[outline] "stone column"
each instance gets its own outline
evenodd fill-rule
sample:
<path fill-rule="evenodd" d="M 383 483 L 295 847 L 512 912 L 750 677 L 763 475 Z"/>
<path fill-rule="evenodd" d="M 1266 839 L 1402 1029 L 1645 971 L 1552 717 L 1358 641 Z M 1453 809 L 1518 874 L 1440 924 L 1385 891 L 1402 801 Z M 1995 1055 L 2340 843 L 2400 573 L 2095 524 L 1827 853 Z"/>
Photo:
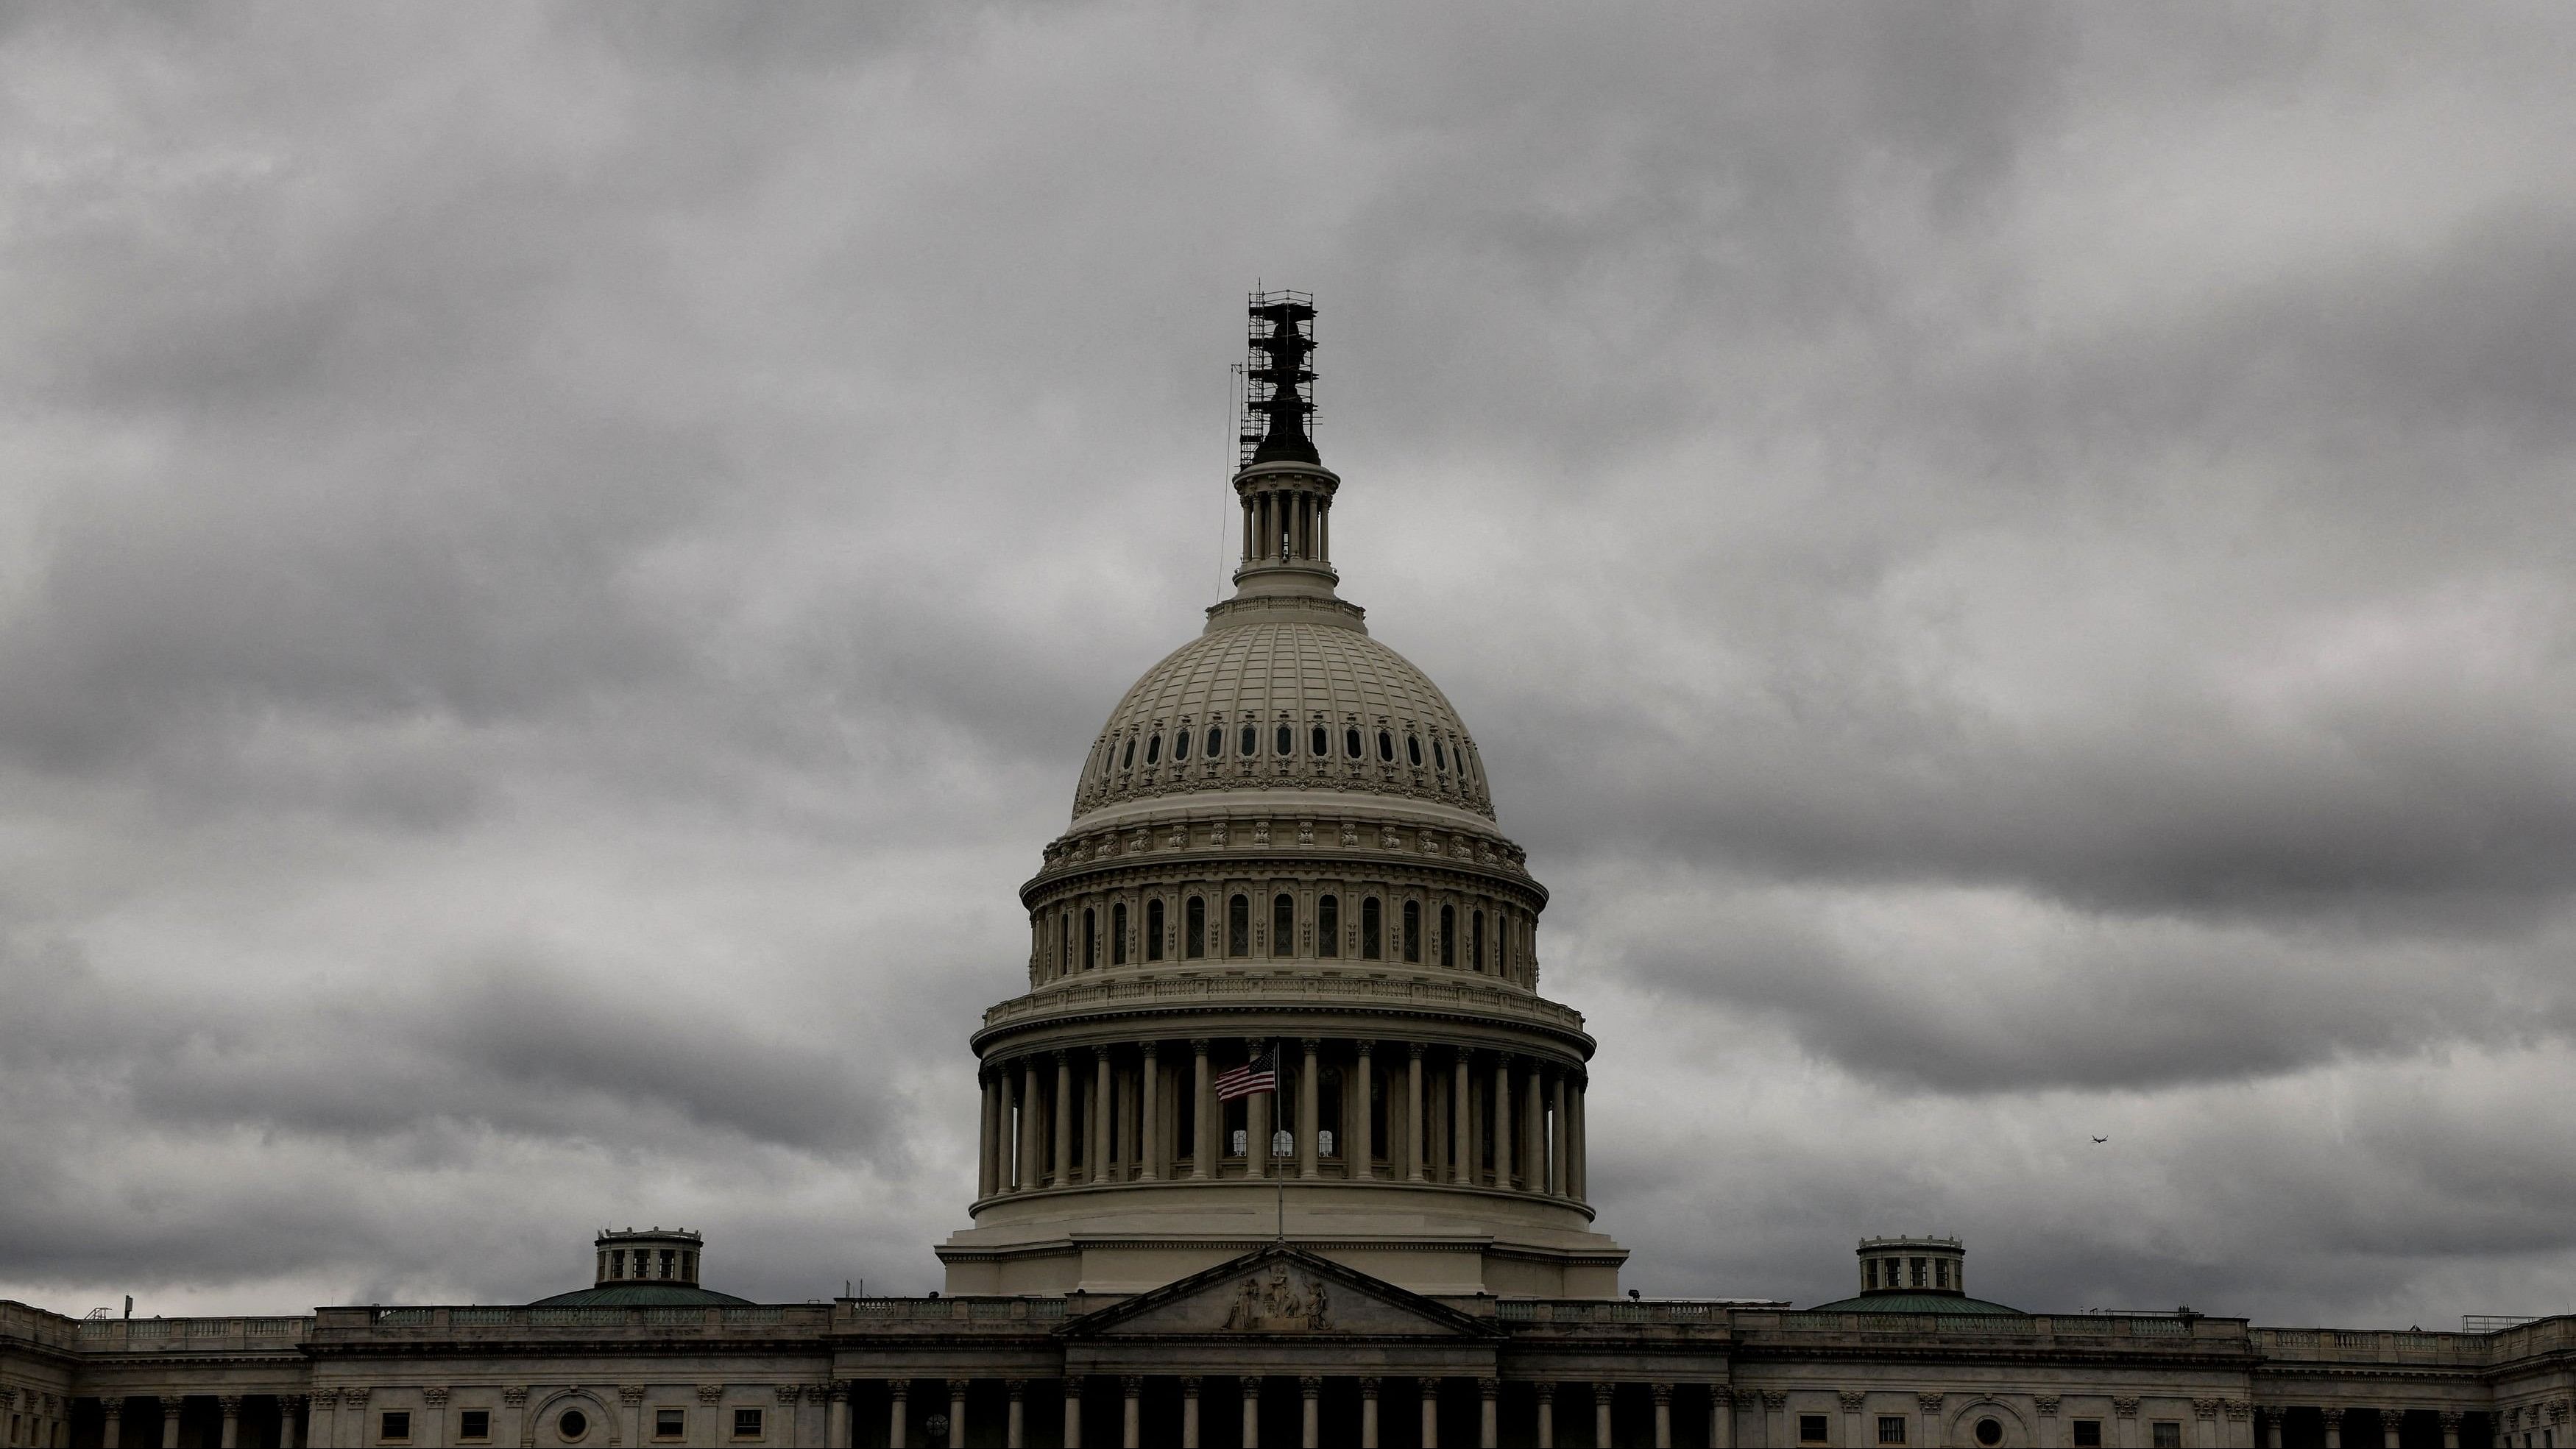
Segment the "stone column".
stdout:
<path fill-rule="evenodd" d="M 1241 1422 L 1240 1443 L 1244 1449 L 1259 1449 L 1259 1413 L 1262 1379 L 1257 1376 L 1243 1376 L 1238 1378 Z"/>
<path fill-rule="evenodd" d="M 847 1381 L 835 1380 L 829 1385 L 827 1423 L 828 1442 L 834 1446 L 848 1445 L 852 1440 L 852 1385 Z"/>
<path fill-rule="evenodd" d="M 166 1394 L 160 1397 L 161 1413 L 161 1426 L 159 1444 L 166 1446 L 177 1446 L 179 1439 L 179 1422 L 183 1401 L 180 1396 Z M 361 1422 L 363 1434 L 363 1417 Z"/>
<path fill-rule="evenodd" d="M 2263 1411 L 2261 1432 L 2258 1436 L 2267 1449 L 2282 1449 L 2283 1419 L 2284 1409 L 2274 1408 Z"/>
<path fill-rule="evenodd" d="M 305 1402 L 302 1396 L 279 1396 L 278 1403 L 281 1423 L 280 1444 L 282 1449 L 302 1449 L 302 1418 Z"/>
<path fill-rule="evenodd" d="M 368 1387 L 343 1388 L 341 1396 L 341 1412 L 334 1430 L 336 1444 L 363 1446 L 369 1437 L 367 1430 L 367 1408 L 371 1391 Z"/>
<path fill-rule="evenodd" d="M 1086 1180 L 1095 1184 L 1115 1180 L 1110 1146 L 1112 1135 L 1112 1074 L 1109 1048 L 1102 1046 L 1094 1048 L 1095 1063 L 1094 1086 L 1087 1115 L 1090 1135 L 1086 1148 Z"/>
<path fill-rule="evenodd" d="M 1494 1378 L 1481 1378 L 1478 1383 L 1480 1398 L 1480 1449 L 1499 1449 L 1499 1416 L 1498 1412 L 1499 1380 Z"/>
<path fill-rule="evenodd" d="M 623 1385 L 618 1391 L 626 1422 L 626 1432 L 629 1442 L 641 1443 L 646 1439 L 641 1429 L 641 1405 L 646 1391 L 643 1385 Z M 782 1391 L 780 1405 L 792 1425 L 795 1414 L 796 1390 L 791 1387 Z"/>
<path fill-rule="evenodd" d="M 2196 1424 L 2203 1449 L 2219 1449 L 2219 1416 L 2221 1401 L 2215 1398 L 2196 1398 L 2191 1401 Z M 2389 1449 L 2394 1449 L 2393 1442 Z"/>
<path fill-rule="evenodd" d="M 530 1434 L 527 1407 L 530 1391 L 529 1386 L 514 1385 L 503 1388 L 503 1401 L 508 1421 L 508 1438 L 503 1441 L 496 1425 L 495 1441 L 517 1444 L 526 1439 Z"/>
<path fill-rule="evenodd" d="M 1426 1046 L 1417 1040 L 1409 1044 L 1406 1132 L 1406 1178 L 1408 1182 L 1421 1183 L 1427 1180 L 1426 1171 L 1423 1058 Z"/>
<path fill-rule="evenodd" d="M 1918 1404 L 1923 1423 L 1920 1449 L 1941 1449 L 1942 1434 L 1940 1414 L 1946 1396 L 1938 1393 L 1919 1393 Z M 1766 1407 L 1774 1395 L 1766 1394 Z M 2132 1410 L 2133 1414 L 2135 1401 L 2131 1400 Z"/>
<path fill-rule="evenodd" d="M 1347 1167 L 1346 1176 L 1352 1180 L 1368 1180 L 1373 1178 L 1374 1143 L 1371 1104 L 1375 1087 L 1373 1067 L 1373 1040 L 1361 1039 L 1356 1044 L 1356 1059 L 1353 1075 L 1346 1083 L 1344 1096 L 1346 1113 L 1350 1118 L 1344 1150 Z"/>
<path fill-rule="evenodd" d="M 2463 1415 L 2455 1411 L 2441 1411 L 2438 1416 L 2443 1440 L 2444 1449 L 2459 1449 L 2459 1436 Z"/>
<path fill-rule="evenodd" d="M 1840 1391 L 1838 1398 L 1843 1416 L 1843 1430 L 1841 1442 L 1848 1446 L 1860 1446 L 1865 1443 L 1862 1414 L 1866 1401 L 1866 1393 L 1857 1391 Z"/>
<path fill-rule="evenodd" d="M 1568 1134 L 1569 1130 L 1567 1073 L 1560 1068 L 1554 1075 L 1552 1086 L 1553 1100 L 1553 1130 L 1549 1135 L 1548 1191 L 1557 1196 L 1570 1196 L 1568 1177 Z"/>
<path fill-rule="evenodd" d="M 1302 1063 L 1298 1087 L 1298 1114 L 1296 1136 L 1298 1151 L 1298 1174 L 1301 1179 L 1313 1179 L 1320 1176 L 1318 1160 L 1320 1095 L 1319 1088 L 1319 1039 L 1305 1037 L 1301 1040 Z"/>
<path fill-rule="evenodd" d="M 2253 1405 L 2248 1401 L 2230 1399 L 2222 1402 L 2226 1420 L 2226 1443 L 2229 1449 L 2254 1449 L 2250 1423 Z"/>
<path fill-rule="evenodd" d="M 1066 1449 L 1080 1449 L 1082 1424 L 1082 1377 L 1069 1374 L 1063 1381 L 1062 1411 L 1063 1415 L 1062 1442 Z"/>
<path fill-rule="evenodd" d="M 1711 1394 L 1709 1442 L 1713 1449 L 1734 1449 L 1734 1396 L 1729 1388 L 1722 1386 L 1712 1386 Z"/>
<path fill-rule="evenodd" d="M 1453 1054 L 1451 1164 L 1451 1183 L 1472 1185 L 1475 1180 L 1476 1163 L 1473 1151 L 1470 1093 L 1471 1089 L 1469 1052 L 1462 1047 Z"/>
<path fill-rule="evenodd" d="M 1138 1178 L 1150 1182 L 1160 1180 L 1162 1173 L 1162 1148 L 1159 1114 L 1160 1083 L 1158 1061 L 1158 1043 L 1148 1040 L 1140 1044 L 1141 1059 L 1139 1096 L 1140 1114 L 1137 1161 Z"/>
<path fill-rule="evenodd" d="M 220 1439 L 221 1449 L 238 1449 L 239 1443 L 240 1414 L 243 1403 L 242 1395 L 223 1395 L 216 1398 L 221 1418 Z M 442 1442 L 441 1437 L 434 1433 L 427 1442 L 435 1443 Z"/>
<path fill-rule="evenodd" d="M 104 1449 L 121 1449 L 121 1430 L 124 1402 L 122 1397 L 106 1397 L 101 1400 L 104 1417 L 103 1443 Z"/>
<path fill-rule="evenodd" d="M 964 1378 L 953 1378 L 946 1381 L 949 1396 L 947 1444 L 953 1446 L 965 1444 L 966 1439 L 966 1419 L 968 1396 L 971 1380 Z M 836 1439 L 836 1446 L 846 1441 Z"/>
<path fill-rule="evenodd" d="M 999 1160 L 995 1145 L 999 1134 L 1001 1090 L 997 1078 L 989 1072 L 982 1073 L 982 1116 L 979 1161 L 979 1197 L 988 1198 L 997 1193 Z"/>
<path fill-rule="evenodd" d="M 1418 1378 L 1420 1430 L 1419 1442 L 1423 1449 L 1438 1449 L 1438 1401 L 1440 1380 L 1435 1377 Z"/>
<path fill-rule="evenodd" d="M 1072 1180 L 1072 1129 L 1077 1098 L 1073 1083 L 1070 1051 L 1059 1049 L 1054 1052 L 1056 1086 L 1052 1116 L 1052 1164 L 1047 1180 L 1051 1186 L 1069 1186 Z"/>
<path fill-rule="evenodd" d="M 1554 1382 L 1542 1381 L 1534 1385 L 1536 1397 L 1536 1437 L 1538 1449 L 1554 1449 Z"/>
<path fill-rule="evenodd" d="M 1125 1449 L 1141 1449 L 1141 1393 L 1143 1380 L 1141 1376 L 1128 1375 L 1121 1378 L 1123 1423 L 1122 1428 L 1122 1442 Z"/>
<path fill-rule="evenodd" d="M 1202 1380 L 1201 1376 L 1191 1375 L 1181 1377 L 1182 1405 L 1182 1449 L 1201 1449 L 1200 1417 Z"/>
<path fill-rule="evenodd" d="M 1669 1382 L 1657 1382 L 1650 1385 L 1653 1401 L 1653 1430 L 1656 1449 L 1672 1449 L 1671 1401 L 1674 1385 Z"/>
<path fill-rule="evenodd" d="M 2384 1449 L 2399 1449 L 2403 1410 L 2396 1408 L 2381 1408 L 2378 1412 L 2384 1439 Z"/>
<path fill-rule="evenodd" d="M 2113 1405 L 2120 1449 L 2135 1449 L 2136 1427 L 2139 1399 L 2135 1397 L 2114 1397 Z M 2330 1417 L 2325 1437 L 2329 1449 L 2339 1449 L 2340 1438 L 2337 1418 Z"/>
<path fill-rule="evenodd" d="M 1208 1053 L 1210 1040 L 1201 1038 L 1191 1040 L 1195 1063 L 1194 1157 L 1191 1175 L 1192 1179 L 1206 1179 L 1214 1176 L 1214 1162 L 1219 1125 L 1213 1107 L 1212 1077 Z"/>
<path fill-rule="evenodd" d="M 889 1380 L 890 1407 L 888 1444 L 895 1449 L 906 1449 L 907 1440 L 909 1381 L 904 1379 Z"/>
<path fill-rule="evenodd" d="M 1320 1376 L 1306 1375 L 1298 1379 L 1301 1398 L 1301 1449 L 1321 1449 L 1320 1432 L 1320 1393 L 1323 1380 Z"/>
<path fill-rule="evenodd" d="M 1270 1108 L 1273 1093 L 1255 1093 L 1245 1099 L 1247 1125 L 1246 1176 L 1250 1178 L 1267 1178 L 1271 1173 L 1270 1152 L 1271 1115 Z M 1247 1040 L 1247 1052 L 1256 1057 L 1266 1049 L 1266 1043 L 1258 1040 Z"/>
<path fill-rule="evenodd" d="M 1764 1442 L 1768 1449 L 1779 1449 L 1790 1442 L 1785 1417 L 1787 1394 L 1782 1391 L 1763 1391 L 1760 1396 L 1763 1413 Z M 1935 1425 L 1932 1432 L 1925 1434 L 1925 1443 L 1919 1449 L 1936 1449 L 1939 1436 Z M 1932 1396 L 1936 1406 L 1940 1396 Z M 1932 1422 L 1927 1410 L 1927 1424 Z"/>
<path fill-rule="evenodd" d="M 1568 1166 L 1569 1196 L 1579 1202 L 1588 1201 L 1588 1131 L 1586 1113 L 1587 1078 L 1577 1077 L 1572 1086 L 1571 1101 L 1571 1131 L 1569 1137 Z"/>
<path fill-rule="evenodd" d="M 1041 1131 L 1041 1082 L 1037 1057 L 1023 1059 L 1019 1111 L 1019 1128 L 1020 1168 L 1017 1190 L 1025 1192 L 1043 1187 L 1043 1141 Z"/>
<path fill-rule="evenodd" d="M 1547 1156 L 1543 1070 L 1534 1060 L 1525 1076 L 1520 1159 L 1523 1190 L 1538 1193 L 1546 1192 Z"/>
<path fill-rule="evenodd" d="M 1492 1095 L 1491 1124 L 1494 1153 L 1494 1185 L 1499 1189 L 1509 1189 L 1514 1175 L 1515 1142 L 1512 1127 L 1513 1099 L 1510 1053 L 1498 1053 L 1495 1060 Z"/>
<path fill-rule="evenodd" d="M 1613 1408 L 1615 1384 L 1607 1381 L 1593 1384 L 1593 1395 L 1595 1414 L 1595 1442 L 1599 1445 L 1612 1445 Z"/>
<path fill-rule="evenodd" d="M 2053 1395 L 2042 1395 L 2034 1398 L 2034 1408 L 2038 1417 L 2037 1436 L 2037 1449 L 2060 1449 L 2058 1421 L 2060 1398 Z"/>
<path fill-rule="evenodd" d="M 1007 1400 L 1006 1441 L 1007 1449 L 1024 1449 L 1026 1437 L 1025 1406 L 1026 1380 L 1014 1378 L 1005 1381 Z"/>
<path fill-rule="evenodd" d="M 1380 1449 L 1379 1408 L 1379 1393 L 1382 1380 L 1375 1376 L 1364 1376 L 1359 1379 L 1361 1398 L 1361 1449 Z"/>

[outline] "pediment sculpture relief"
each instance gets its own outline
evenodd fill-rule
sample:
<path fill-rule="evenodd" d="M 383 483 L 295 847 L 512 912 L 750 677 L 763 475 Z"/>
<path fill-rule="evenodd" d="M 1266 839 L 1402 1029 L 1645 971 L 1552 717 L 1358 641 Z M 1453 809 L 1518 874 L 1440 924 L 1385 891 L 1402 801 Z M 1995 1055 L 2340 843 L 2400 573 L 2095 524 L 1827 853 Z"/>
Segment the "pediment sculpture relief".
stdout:
<path fill-rule="evenodd" d="M 1226 1330 L 1247 1332 L 1324 1331 L 1330 1328 L 1328 1292 L 1318 1277 L 1304 1276 L 1301 1284 L 1293 1282 L 1284 1266 L 1274 1265 L 1266 1279 L 1257 1273 L 1239 1282 L 1225 1325 Z"/>

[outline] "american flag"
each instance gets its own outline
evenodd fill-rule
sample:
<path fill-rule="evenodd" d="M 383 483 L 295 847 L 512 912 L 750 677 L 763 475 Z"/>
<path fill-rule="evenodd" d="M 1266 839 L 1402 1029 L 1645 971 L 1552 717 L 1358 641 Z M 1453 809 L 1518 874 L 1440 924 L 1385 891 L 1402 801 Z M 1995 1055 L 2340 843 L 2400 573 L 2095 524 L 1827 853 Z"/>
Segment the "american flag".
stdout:
<path fill-rule="evenodd" d="M 1219 1074 L 1212 1082 L 1220 1102 L 1278 1090 L 1276 1045 L 1272 1044 L 1243 1066 Z"/>

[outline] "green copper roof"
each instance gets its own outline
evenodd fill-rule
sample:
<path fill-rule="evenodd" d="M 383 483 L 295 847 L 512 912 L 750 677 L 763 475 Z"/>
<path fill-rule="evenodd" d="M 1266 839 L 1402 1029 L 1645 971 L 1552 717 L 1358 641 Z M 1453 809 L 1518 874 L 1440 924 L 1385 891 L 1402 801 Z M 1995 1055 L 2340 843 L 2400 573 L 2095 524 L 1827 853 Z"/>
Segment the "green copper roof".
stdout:
<path fill-rule="evenodd" d="M 530 1307 L 672 1307 L 746 1304 L 750 1300 L 684 1283 L 661 1281 L 635 1281 L 615 1283 L 567 1292 L 536 1300 Z"/>
<path fill-rule="evenodd" d="M 1897 1292 L 1872 1294 L 1816 1305 L 1798 1312 L 1882 1313 L 2027 1316 L 2023 1311 L 1999 1304 L 1956 1294 Z"/>

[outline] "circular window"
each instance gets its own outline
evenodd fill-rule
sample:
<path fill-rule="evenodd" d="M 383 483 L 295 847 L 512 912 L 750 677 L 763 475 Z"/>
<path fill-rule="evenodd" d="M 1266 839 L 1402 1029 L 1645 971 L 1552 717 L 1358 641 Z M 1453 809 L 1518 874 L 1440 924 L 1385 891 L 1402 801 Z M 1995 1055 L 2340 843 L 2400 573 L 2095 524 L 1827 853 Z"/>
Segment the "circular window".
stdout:
<path fill-rule="evenodd" d="M 1978 1419 L 1973 1431 L 1976 1443 L 1986 1449 L 1993 1449 L 2002 1444 L 2004 1437 L 2003 1427 L 1997 1419 L 1990 1417 Z"/>
<path fill-rule="evenodd" d="M 586 1414 L 581 1409 L 568 1409 L 560 1415 L 556 1425 L 559 1437 L 568 1442 L 578 1442 L 586 1436 L 589 1426 Z"/>

